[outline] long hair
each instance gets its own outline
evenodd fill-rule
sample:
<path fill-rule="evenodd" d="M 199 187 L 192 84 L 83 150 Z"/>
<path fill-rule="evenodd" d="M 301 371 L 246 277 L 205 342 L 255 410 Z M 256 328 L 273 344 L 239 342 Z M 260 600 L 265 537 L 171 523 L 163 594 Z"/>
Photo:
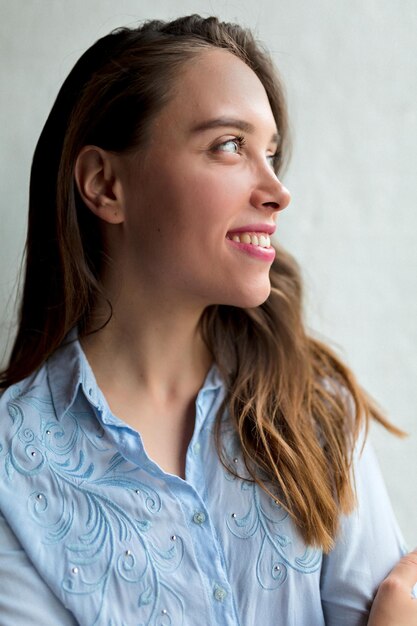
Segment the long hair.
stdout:
<path fill-rule="evenodd" d="M 69 330 L 77 325 L 80 337 L 87 332 L 94 303 L 101 297 L 100 276 L 105 256 L 96 217 L 84 206 L 75 186 L 74 171 L 76 159 L 83 146 L 91 144 L 120 153 L 146 146 L 151 121 L 168 101 L 184 67 L 205 48 L 224 48 L 242 60 L 254 71 L 265 88 L 281 140 L 274 166 L 278 175 L 289 153 L 287 114 L 283 89 L 269 55 L 247 30 L 235 24 L 220 22 L 217 18 L 192 15 L 169 22 L 149 21 L 134 29 L 120 28 L 97 41 L 78 61 L 61 88 L 35 149 L 31 172 L 25 275 L 18 330 L 7 369 L 0 375 L 0 386 L 7 387 L 35 372 L 62 343 Z M 290 514 L 307 543 L 331 549 L 341 512 L 349 512 L 355 503 L 351 472 L 353 447 L 359 431 L 371 416 L 390 427 L 357 385 L 351 373 L 327 347 L 306 335 L 302 319 L 302 296 L 299 272 L 293 259 L 280 247 L 271 270 L 272 294 L 262 306 L 250 310 L 221 305 L 207 308 L 202 317 L 202 333 L 226 382 L 227 396 L 218 417 L 217 439 L 220 458 L 227 465 L 221 446 L 220 426 L 222 413 L 226 408 L 240 438 L 249 477 L 283 505 Z"/>

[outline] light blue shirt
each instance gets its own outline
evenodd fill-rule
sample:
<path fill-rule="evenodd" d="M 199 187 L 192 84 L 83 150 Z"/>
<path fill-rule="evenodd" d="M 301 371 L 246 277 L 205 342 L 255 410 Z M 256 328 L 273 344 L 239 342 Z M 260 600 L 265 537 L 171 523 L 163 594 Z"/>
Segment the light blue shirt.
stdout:
<path fill-rule="evenodd" d="M 370 444 L 354 462 L 359 507 L 343 520 L 334 551 L 324 556 L 320 550 L 306 546 L 291 519 L 279 505 L 252 482 L 236 478 L 220 462 L 215 447 L 213 430 L 216 413 L 224 396 L 224 386 L 214 366 L 196 398 L 195 429 L 186 455 L 186 480 L 166 473 L 147 456 L 139 433 L 112 414 L 77 340 L 58 350 L 37 374 L 3 392 L 0 402 L 0 626 L 151 626 L 324 626 L 355 626 L 366 624 L 369 605 L 378 585 L 402 553 L 402 542 Z M 244 476 L 242 452 L 227 415 L 223 420 L 223 440 L 229 464 Z"/>

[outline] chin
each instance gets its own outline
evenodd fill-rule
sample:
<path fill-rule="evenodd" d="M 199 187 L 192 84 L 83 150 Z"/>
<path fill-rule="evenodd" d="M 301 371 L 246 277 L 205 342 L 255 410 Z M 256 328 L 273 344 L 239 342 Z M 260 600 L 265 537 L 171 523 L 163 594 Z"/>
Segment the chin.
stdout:
<path fill-rule="evenodd" d="M 223 303 L 240 308 L 256 308 L 265 302 L 268 298 L 271 292 L 271 286 L 269 281 L 262 287 L 258 285 L 256 289 L 242 291 L 238 294 L 230 294 L 230 301 Z"/>

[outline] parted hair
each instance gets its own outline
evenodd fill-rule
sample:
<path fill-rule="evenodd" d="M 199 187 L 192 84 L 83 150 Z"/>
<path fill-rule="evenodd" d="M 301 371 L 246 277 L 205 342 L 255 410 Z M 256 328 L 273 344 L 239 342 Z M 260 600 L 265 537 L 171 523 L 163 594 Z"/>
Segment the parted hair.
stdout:
<path fill-rule="evenodd" d="M 78 194 L 74 178 L 75 163 L 80 150 L 88 144 L 121 153 L 147 146 L 151 122 L 167 103 L 184 67 L 205 48 L 220 47 L 239 57 L 256 73 L 266 91 L 281 141 L 273 168 L 280 174 L 289 154 L 288 122 L 283 87 L 269 54 L 247 28 L 192 14 L 169 22 L 150 20 L 135 28 L 120 28 L 103 37 L 83 54 L 64 82 L 37 143 L 31 170 L 28 229 L 25 256 L 25 272 L 17 334 L 7 368 L 1 373 L 0 384 L 4 388 L 34 373 L 62 343 L 70 330 L 77 325 L 80 337 L 91 331 L 91 313 L 96 302 L 104 297 L 99 280 L 105 256 L 96 217 L 86 208 Z M 226 383 L 227 393 L 217 420 L 217 444 L 221 461 L 228 466 L 222 447 L 220 424 L 226 409 L 241 441 L 246 467 L 245 477 L 256 482 L 288 511 L 306 542 L 328 551 L 333 545 L 341 513 L 351 512 L 355 502 L 352 472 L 353 451 L 360 432 L 372 417 L 395 432 L 356 382 L 352 373 L 326 345 L 307 334 L 303 321 L 301 280 L 297 263 L 280 246 L 270 272 L 272 288 L 269 298 L 260 307 L 245 309 L 222 305 L 210 306 L 202 315 L 201 331 Z"/>

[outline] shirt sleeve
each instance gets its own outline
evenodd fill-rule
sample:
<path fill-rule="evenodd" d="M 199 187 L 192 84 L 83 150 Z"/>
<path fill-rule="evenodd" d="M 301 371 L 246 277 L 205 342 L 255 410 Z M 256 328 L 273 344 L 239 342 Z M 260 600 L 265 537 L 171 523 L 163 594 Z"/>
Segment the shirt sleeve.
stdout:
<path fill-rule="evenodd" d="M 29 560 L 17 539 L 4 518 L 0 512 L 0 620 L 1 626 L 55 626 L 78 626 L 72 615 L 59 601 L 37 572 Z"/>
<path fill-rule="evenodd" d="M 334 549 L 324 557 L 321 578 L 321 597 L 326 626 L 366 626 L 370 607 L 378 586 L 405 551 L 404 543 L 392 510 L 381 473 L 371 444 L 367 442 L 362 452 L 356 454 L 354 469 L 357 505 L 352 514 L 342 517 L 340 530 Z"/>

